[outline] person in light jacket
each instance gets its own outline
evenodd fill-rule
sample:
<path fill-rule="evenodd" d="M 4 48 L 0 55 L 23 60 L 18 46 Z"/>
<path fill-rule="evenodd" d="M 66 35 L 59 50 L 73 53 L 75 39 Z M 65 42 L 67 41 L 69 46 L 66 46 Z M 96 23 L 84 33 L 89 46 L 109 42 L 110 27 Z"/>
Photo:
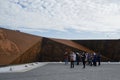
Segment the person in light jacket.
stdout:
<path fill-rule="evenodd" d="M 73 68 L 74 68 L 74 63 L 76 60 L 76 54 L 75 53 L 71 51 L 70 54 L 70 67 Z"/>

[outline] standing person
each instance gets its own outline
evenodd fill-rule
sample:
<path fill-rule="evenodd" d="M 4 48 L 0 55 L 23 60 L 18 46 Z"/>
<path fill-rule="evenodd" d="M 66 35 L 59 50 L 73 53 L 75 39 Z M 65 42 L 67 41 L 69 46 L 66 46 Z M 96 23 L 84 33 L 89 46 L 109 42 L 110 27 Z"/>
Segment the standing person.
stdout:
<path fill-rule="evenodd" d="M 76 54 L 75 53 L 71 51 L 70 54 L 70 67 L 73 68 L 74 68 L 74 62 L 76 59 Z"/>
<path fill-rule="evenodd" d="M 86 55 L 86 61 L 85 59 L 86 63 L 87 64 L 89 65 L 89 53 L 84 54 Z"/>
<path fill-rule="evenodd" d="M 92 66 L 93 57 L 91 53 L 90 55 L 90 59 L 89 57 L 90 64 L 88 65 Z"/>
<path fill-rule="evenodd" d="M 97 61 L 97 57 L 95 52 L 93 55 L 93 65 L 96 66 L 97 66 L 96 61 Z"/>
<path fill-rule="evenodd" d="M 86 56 L 84 52 L 83 53 L 81 56 L 83 64 L 83 68 L 85 68 L 85 65 L 86 61 L 85 63 Z"/>
<path fill-rule="evenodd" d="M 101 57 L 100 53 L 97 54 L 97 58 L 98 66 L 102 65 L 101 64 Z"/>
<path fill-rule="evenodd" d="M 80 58 L 80 54 L 77 52 L 76 53 L 76 60 L 78 66 L 79 64 Z"/>
<path fill-rule="evenodd" d="M 92 54 L 88 53 L 88 58 L 87 56 L 88 60 L 87 58 L 88 62 L 88 65 L 92 64 L 91 63 L 91 59 L 90 61 L 91 55 Z"/>
<path fill-rule="evenodd" d="M 68 52 L 66 51 L 64 55 L 65 66 L 66 65 L 68 64 Z"/>

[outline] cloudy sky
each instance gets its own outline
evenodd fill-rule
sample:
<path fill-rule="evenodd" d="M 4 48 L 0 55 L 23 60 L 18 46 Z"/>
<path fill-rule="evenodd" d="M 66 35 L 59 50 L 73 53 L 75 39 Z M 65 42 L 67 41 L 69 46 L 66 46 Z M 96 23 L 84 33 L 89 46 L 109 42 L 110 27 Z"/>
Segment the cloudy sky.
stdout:
<path fill-rule="evenodd" d="M 58 38 L 71 39 L 119 39 L 120 37 L 120 0 L 0 0 L 0 27 L 5 28 L 16 30 L 21 30 L 19 31 L 24 32 L 41 36 L 48 37 Z"/>

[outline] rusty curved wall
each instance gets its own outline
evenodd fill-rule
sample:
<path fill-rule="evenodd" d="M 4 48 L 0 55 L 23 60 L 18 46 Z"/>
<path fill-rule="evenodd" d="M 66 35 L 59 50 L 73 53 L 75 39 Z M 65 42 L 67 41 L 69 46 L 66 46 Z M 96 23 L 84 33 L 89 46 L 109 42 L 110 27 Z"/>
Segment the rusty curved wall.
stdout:
<path fill-rule="evenodd" d="M 4 65 L 15 64 L 27 63 L 37 61 L 63 61 L 63 56 L 66 48 L 70 48 L 75 51 L 81 50 L 82 51 L 89 52 L 93 52 L 93 51 L 85 47 L 70 40 L 56 39 L 49 38 L 45 38 L 38 36 L 36 36 L 24 33 L 19 31 L 13 30 L 11 30 L 0 28 L 0 65 Z"/>
<path fill-rule="evenodd" d="M 7 65 L 12 64 L 30 62 L 34 60 L 34 62 L 36 58 L 33 57 L 35 56 L 39 53 L 41 48 L 40 49 L 42 41 L 42 37 L 35 36 L 20 32 L 12 30 L 11 30 L 0 28 L 0 65 Z M 37 44 L 39 43 L 39 50 L 37 46 L 34 46 Z M 29 55 L 32 57 L 29 57 L 23 56 L 26 54 L 27 56 Z M 33 49 L 35 50 L 32 50 Z M 36 54 L 33 54 L 34 53 Z"/>

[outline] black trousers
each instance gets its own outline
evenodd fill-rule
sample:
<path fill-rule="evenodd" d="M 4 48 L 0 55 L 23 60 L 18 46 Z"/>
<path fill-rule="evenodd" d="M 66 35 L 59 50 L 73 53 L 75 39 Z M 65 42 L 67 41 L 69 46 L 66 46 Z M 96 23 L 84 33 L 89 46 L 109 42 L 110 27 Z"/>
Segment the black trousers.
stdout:
<path fill-rule="evenodd" d="M 100 67 L 101 63 L 100 62 L 102 61 L 98 60 L 98 64 Z"/>
<path fill-rule="evenodd" d="M 71 63 L 70 67 L 73 68 L 74 68 L 74 61 L 71 61 Z"/>
<path fill-rule="evenodd" d="M 93 61 L 93 65 L 96 66 L 97 66 L 96 61 Z"/>
<path fill-rule="evenodd" d="M 85 61 L 81 61 L 83 62 L 83 68 L 85 68 L 86 61 L 85 63 Z"/>

